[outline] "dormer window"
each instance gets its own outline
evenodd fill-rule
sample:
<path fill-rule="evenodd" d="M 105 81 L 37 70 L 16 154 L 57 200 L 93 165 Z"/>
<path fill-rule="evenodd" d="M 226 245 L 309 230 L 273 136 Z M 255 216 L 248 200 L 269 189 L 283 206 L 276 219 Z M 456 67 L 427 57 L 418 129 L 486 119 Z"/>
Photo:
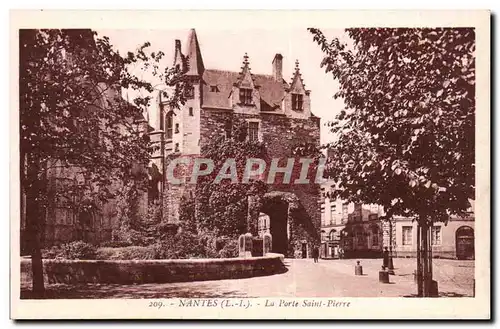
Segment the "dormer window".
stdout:
<path fill-rule="evenodd" d="M 239 97 L 240 95 L 240 103 L 243 105 L 251 105 L 253 104 L 252 97 L 252 89 L 242 88 L 240 88 Z"/>
<path fill-rule="evenodd" d="M 301 94 L 292 94 L 292 109 L 295 111 L 302 111 L 303 109 L 303 95 Z"/>
<path fill-rule="evenodd" d="M 213 92 L 219 92 L 219 90 L 218 86 L 214 85 L 216 86 L 210 86 L 210 91 Z"/>

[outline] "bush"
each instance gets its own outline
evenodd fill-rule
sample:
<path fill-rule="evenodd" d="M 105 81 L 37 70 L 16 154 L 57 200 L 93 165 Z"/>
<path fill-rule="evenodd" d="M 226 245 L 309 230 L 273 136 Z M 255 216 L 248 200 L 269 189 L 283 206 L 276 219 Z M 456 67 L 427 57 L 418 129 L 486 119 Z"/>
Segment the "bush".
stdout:
<path fill-rule="evenodd" d="M 153 246 L 155 247 L 158 259 L 172 259 L 195 258 L 207 258 L 207 252 L 206 241 L 203 241 L 199 235 L 187 232 L 183 232 L 169 237 Z"/>
<path fill-rule="evenodd" d="M 53 246 L 47 249 L 42 249 L 41 254 L 42 252 L 42 258 L 45 259 L 49 259 L 64 258 L 63 252 L 60 246 Z"/>
<path fill-rule="evenodd" d="M 233 258 L 238 257 L 239 254 L 239 250 L 238 241 L 234 240 L 228 240 L 224 246 L 219 252 L 219 257 L 222 258 Z"/>
<path fill-rule="evenodd" d="M 87 260 L 96 258 L 96 247 L 91 244 L 81 241 L 75 241 L 70 243 L 61 245 L 61 254 L 63 258 L 70 259 L 87 259 Z"/>
<path fill-rule="evenodd" d="M 154 243 L 154 238 L 148 236 L 147 232 L 142 232 L 138 230 L 130 228 L 121 227 L 121 228 L 113 232 L 114 237 L 113 242 L 110 243 L 111 245 L 114 244 L 118 247 L 137 245 L 143 246 L 148 245 Z"/>
<path fill-rule="evenodd" d="M 146 246 L 148 247 L 140 246 L 127 246 L 129 247 L 113 248 L 107 247 L 98 249 L 96 258 L 102 260 L 139 260 L 154 259 L 158 259 L 156 255 L 156 249 L 152 246 Z"/>
<path fill-rule="evenodd" d="M 127 241 L 122 241 L 114 240 L 112 241 L 107 241 L 100 243 L 100 247 L 105 248 L 115 248 L 128 247 L 132 245 L 131 243 Z"/>
<path fill-rule="evenodd" d="M 103 260 L 107 259 L 111 260 L 156 259 L 175 259 L 198 258 L 218 258 L 219 255 L 212 246 L 210 237 L 183 231 L 182 233 L 170 234 L 160 241 L 148 246 L 132 246 L 117 248 L 102 247 L 97 250 L 97 258 Z"/>

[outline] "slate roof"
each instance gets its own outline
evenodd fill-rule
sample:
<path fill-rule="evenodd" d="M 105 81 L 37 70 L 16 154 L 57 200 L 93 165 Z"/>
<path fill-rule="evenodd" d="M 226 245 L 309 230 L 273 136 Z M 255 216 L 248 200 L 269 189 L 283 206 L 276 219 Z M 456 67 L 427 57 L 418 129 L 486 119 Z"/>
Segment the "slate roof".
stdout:
<path fill-rule="evenodd" d="M 202 107 L 223 108 L 230 109 L 230 103 L 229 96 L 234 84 L 238 79 L 240 72 L 236 72 L 219 70 L 205 69 L 202 77 L 203 83 L 203 94 Z M 259 91 L 261 98 L 261 111 L 273 111 L 280 107 L 285 94 L 285 89 L 290 86 L 283 80 L 280 82 L 276 81 L 272 75 L 253 74 L 255 85 L 260 87 Z M 217 86 L 218 92 L 211 91 L 211 86 Z"/>

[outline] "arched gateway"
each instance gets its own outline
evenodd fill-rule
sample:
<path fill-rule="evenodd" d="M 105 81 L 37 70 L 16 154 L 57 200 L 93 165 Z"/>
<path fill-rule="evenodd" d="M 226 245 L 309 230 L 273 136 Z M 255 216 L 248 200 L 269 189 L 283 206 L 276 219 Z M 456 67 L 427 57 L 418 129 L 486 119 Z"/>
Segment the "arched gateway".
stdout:
<path fill-rule="evenodd" d="M 305 245 L 306 253 L 312 249 L 312 244 L 320 244 L 319 228 L 316 228 L 306 210 L 301 203 L 299 199 L 294 193 L 288 192 L 273 191 L 265 194 L 262 198 L 261 203 L 260 212 L 269 216 L 269 230 L 272 236 L 272 252 L 283 254 L 286 257 L 305 257 L 303 250 Z"/>

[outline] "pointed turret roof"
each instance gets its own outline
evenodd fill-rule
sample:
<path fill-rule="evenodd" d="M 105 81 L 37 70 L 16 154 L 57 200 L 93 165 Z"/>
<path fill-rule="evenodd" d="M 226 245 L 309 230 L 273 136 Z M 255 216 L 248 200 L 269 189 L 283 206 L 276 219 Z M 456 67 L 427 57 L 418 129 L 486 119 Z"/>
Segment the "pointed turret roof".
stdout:
<path fill-rule="evenodd" d="M 299 62 L 300 61 L 296 60 L 295 65 L 295 71 L 290 84 L 290 89 L 294 88 L 300 79 L 300 83 L 301 83 L 303 88 L 305 88 L 305 85 L 301 76 L 299 65 Z"/>
<path fill-rule="evenodd" d="M 188 69 L 185 75 L 197 76 L 201 76 L 204 71 L 204 66 L 201 53 L 200 48 L 195 29 L 191 29 L 189 33 L 187 45 L 187 49 L 186 54 L 188 62 Z"/>

